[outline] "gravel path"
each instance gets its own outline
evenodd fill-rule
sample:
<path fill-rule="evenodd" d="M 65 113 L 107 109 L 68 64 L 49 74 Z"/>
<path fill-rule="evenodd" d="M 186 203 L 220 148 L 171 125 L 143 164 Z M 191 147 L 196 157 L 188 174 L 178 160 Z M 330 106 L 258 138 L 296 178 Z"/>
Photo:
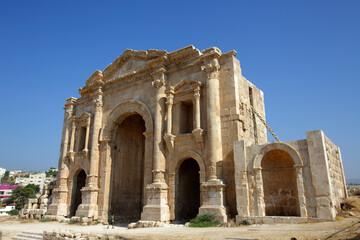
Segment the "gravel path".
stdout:
<path fill-rule="evenodd" d="M 115 226 L 115 229 L 107 229 L 107 226 L 101 225 L 81 226 L 55 222 L 39 222 L 35 220 L 31 221 L 23 222 L 15 220 L 10 220 L 0 221 L 0 229 L 3 233 L 3 239 L 10 239 L 18 233 L 24 231 L 38 232 L 47 231 L 66 231 L 99 234 L 119 235 L 124 237 L 140 239 L 234 239 L 290 239 L 294 237 L 298 239 L 326 239 L 331 236 L 329 239 L 335 239 L 346 231 L 351 231 L 352 236 L 356 236 L 360 237 L 360 227 L 359 218 L 353 217 L 339 221 L 299 224 L 276 224 L 270 225 L 268 224 L 226 228 L 225 227 L 203 228 L 189 228 L 182 225 L 166 225 L 165 227 L 155 228 L 127 229 L 126 226 Z M 341 231 L 349 226 L 353 226 L 347 230 Z M 335 234 L 340 231 L 340 234 Z"/>

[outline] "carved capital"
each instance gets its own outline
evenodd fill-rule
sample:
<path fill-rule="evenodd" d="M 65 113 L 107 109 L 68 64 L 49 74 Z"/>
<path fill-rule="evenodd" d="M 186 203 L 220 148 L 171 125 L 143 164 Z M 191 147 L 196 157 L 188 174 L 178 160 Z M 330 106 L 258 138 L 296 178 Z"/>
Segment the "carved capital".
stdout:
<path fill-rule="evenodd" d="M 173 101 L 174 97 L 172 94 L 168 94 L 167 97 L 167 99 L 166 104 L 169 105 L 173 105 Z"/>
<path fill-rule="evenodd" d="M 101 111 L 103 106 L 103 102 L 99 99 L 95 99 L 94 101 L 93 99 L 94 108 L 95 106 L 95 111 Z"/>
<path fill-rule="evenodd" d="M 208 61 L 207 61 L 203 67 L 202 65 L 202 71 L 206 73 L 207 75 L 207 79 L 209 79 L 218 78 L 218 77 L 220 66 L 217 59 L 212 59 Z"/>
<path fill-rule="evenodd" d="M 69 120 L 73 118 L 73 110 L 71 109 L 67 109 L 65 110 L 66 116 L 66 118 Z"/>
<path fill-rule="evenodd" d="M 152 82 L 152 86 L 158 89 L 160 89 L 160 88 L 165 86 L 165 76 L 159 76 L 159 77 L 153 80 Z"/>
<path fill-rule="evenodd" d="M 196 86 L 195 88 L 194 86 L 194 98 L 198 100 L 200 97 L 200 86 Z"/>

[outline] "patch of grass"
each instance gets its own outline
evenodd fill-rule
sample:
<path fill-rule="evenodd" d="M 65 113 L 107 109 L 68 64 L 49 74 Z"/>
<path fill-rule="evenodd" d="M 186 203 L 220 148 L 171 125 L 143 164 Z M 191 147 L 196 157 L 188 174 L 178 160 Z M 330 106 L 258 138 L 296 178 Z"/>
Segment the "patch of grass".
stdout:
<path fill-rule="evenodd" d="M 39 222 L 49 222 L 52 220 L 49 218 L 45 218 L 47 217 L 39 219 Z"/>
<path fill-rule="evenodd" d="M 76 221 L 72 220 L 71 220 L 67 223 L 71 225 L 78 223 Z"/>
<path fill-rule="evenodd" d="M 200 215 L 199 215 L 195 218 L 190 221 L 190 223 L 189 227 L 211 227 L 218 226 L 219 224 L 219 222 L 215 220 L 215 215 L 212 213 L 205 213 Z"/>

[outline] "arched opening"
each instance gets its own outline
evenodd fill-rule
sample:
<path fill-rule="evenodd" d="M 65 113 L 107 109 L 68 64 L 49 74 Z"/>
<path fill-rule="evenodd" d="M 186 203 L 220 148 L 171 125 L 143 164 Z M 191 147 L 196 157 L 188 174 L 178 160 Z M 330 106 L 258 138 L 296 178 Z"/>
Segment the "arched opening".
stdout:
<path fill-rule="evenodd" d="M 296 170 L 294 166 L 294 161 L 290 154 L 282 150 L 276 149 L 268 152 L 264 155 L 261 162 L 264 194 L 265 210 L 266 216 L 300 216 L 300 212 L 298 196 L 296 174 Z"/>
<path fill-rule="evenodd" d="M 86 174 L 84 170 L 80 170 L 78 174 L 74 176 L 73 181 L 72 200 L 72 202 L 70 210 L 70 217 L 73 216 L 75 216 L 77 208 L 81 204 L 82 200 L 81 188 L 85 187 L 86 179 Z"/>
<path fill-rule="evenodd" d="M 196 160 L 190 158 L 183 161 L 180 166 L 177 172 L 176 187 L 175 213 L 175 220 L 182 221 L 187 221 L 197 216 L 200 206 L 200 178 L 199 173 L 200 169 L 198 164 Z"/>
<path fill-rule="evenodd" d="M 114 146 L 112 150 L 112 161 L 110 206 L 109 211 L 114 213 L 116 221 L 135 221 L 140 219 L 143 205 L 144 160 L 145 146 L 145 137 L 142 132 L 145 132 L 145 123 L 142 117 L 138 114 L 134 114 L 124 119 L 119 125 L 116 131 L 114 142 Z"/>

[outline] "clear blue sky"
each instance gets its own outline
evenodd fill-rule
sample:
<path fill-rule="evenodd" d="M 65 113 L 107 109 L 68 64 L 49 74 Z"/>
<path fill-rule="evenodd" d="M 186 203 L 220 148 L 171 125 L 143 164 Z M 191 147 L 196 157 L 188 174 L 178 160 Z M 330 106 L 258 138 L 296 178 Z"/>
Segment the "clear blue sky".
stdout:
<path fill-rule="evenodd" d="M 96 69 L 102 70 L 127 48 L 139 50 L 154 49 L 163 49 L 169 52 L 192 44 L 200 50 L 213 46 L 218 47 L 224 52 L 234 49 L 241 64 L 244 76 L 264 91 L 267 117 L 267 121 L 282 141 L 306 139 L 306 131 L 322 129 L 333 142 L 341 147 L 346 178 L 360 178 L 360 101 L 359 97 L 360 81 L 360 1 L 213 1 L 34 1 L 0 0 L 0 84 L 1 88 L 0 147 L 0 167 L 25 170 L 46 170 L 53 166 L 57 168 L 63 119 L 63 105 L 68 97 L 79 97 L 77 90 Z"/>

